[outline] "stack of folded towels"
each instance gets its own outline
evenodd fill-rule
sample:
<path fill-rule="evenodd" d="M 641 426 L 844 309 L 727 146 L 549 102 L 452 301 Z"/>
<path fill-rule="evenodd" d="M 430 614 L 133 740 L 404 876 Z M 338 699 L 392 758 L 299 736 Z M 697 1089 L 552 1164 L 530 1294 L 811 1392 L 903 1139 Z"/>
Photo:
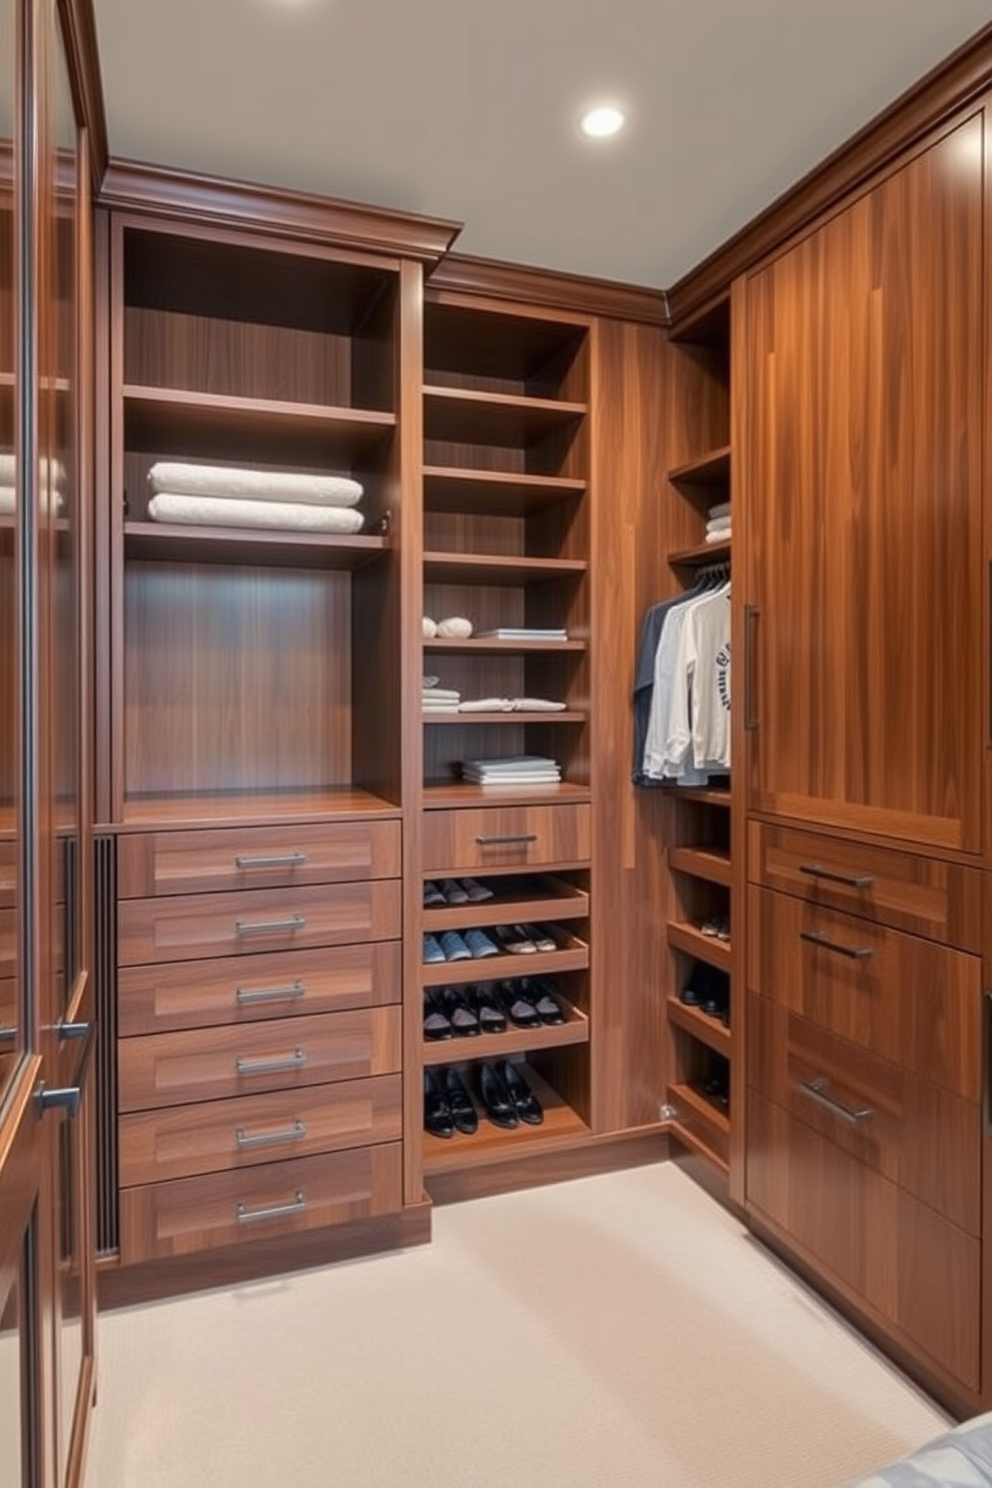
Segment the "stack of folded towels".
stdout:
<path fill-rule="evenodd" d="M 434 714 L 439 713 L 446 714 L 459 713 L 460 694 L 457 690 L 441 688 L 437 677 L 425 676 L 423 680 L 423 712 Z"/>
<path fill-rule="evenodd" d="M 345 477 L 157 461 L 148 472 L 148 483 L 153 494 L 148 506 L 148 515 L 153 521 L 211 526 L 286 528 L 322 533 L 353 534 L 360 532 L 364 518 L 355 508 L 363 495 L 362 484 Z"/>
<path fill-rule="evenodd" d="M 729 501 L 712 506 L 708 511 L 705 539 L 707 543 L 721 543 L 731 540 L 731 505 Z"/>
<path fill-rule="evenodd" d="M 42 508 L 57 515 L 63 508 L 66 477 L 65 469 L 60 460 L 43 458 L 39 462 L 39 471 L 41 494 L 40 499 Z M 16 458 L 13 453 L 0 453 L 0 515 L 13 515 L 17 506 L 17 469 Z"/>
<path fill-rule="evenodd" d="M 531 785 L 544 785 L 558 783 L 561 778 L 560 765 L 554 759 L 536 756 L 517 756 L 500 759 L 477 759 L 462 762 L 462 774 L 466 780 L 483 786 L 498 785 L 510 786 Z"/>
<path fill-rule="evenodd" d="M 488 697 L 462 701 L 459 706 L 459 711 L 463 713 L 508 712 L 557 712 L 566 709 L 566 702 L 534 697 Z"/>

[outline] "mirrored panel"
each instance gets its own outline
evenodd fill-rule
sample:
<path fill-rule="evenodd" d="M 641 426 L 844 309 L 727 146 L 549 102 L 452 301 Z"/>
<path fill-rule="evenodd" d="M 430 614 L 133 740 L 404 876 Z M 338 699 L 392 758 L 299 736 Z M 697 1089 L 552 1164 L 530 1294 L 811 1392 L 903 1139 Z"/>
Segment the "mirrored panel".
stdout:
<path fill-rule="evenodd" d="M 15 545 L 17 490 L 15 447 L 15 384 L 16 359 L 15 289 L 16 151 L 15 140 L 15 59 L 17 55 L 14 0 L 0 0 L 0 1106 L 19 1052 L 18 1028 L 17 899 L 17 698 L 17 595 Z"/>

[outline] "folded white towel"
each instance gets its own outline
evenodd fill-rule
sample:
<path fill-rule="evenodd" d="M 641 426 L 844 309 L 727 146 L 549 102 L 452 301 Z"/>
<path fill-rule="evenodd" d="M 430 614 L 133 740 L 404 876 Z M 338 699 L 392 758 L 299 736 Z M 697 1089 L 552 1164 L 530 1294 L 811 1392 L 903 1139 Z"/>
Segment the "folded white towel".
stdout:
<path fill-rule="evenodd" d="M 436 633 L 438 637 L 447 638 L 467 638 L 472 635 L 473 627 L 471 621 L 462 617 L 451 617 L 438 622 Z"/>
<path fill-rule="evenodd" d="M 729 516 L 707 521 L 706 528 L 707 533 L 718 532 L 725 532 L 731 530 L 731 518 Z"/>
<path fill-rule="evenodd" d="M 464 701 L 460 705 L 460 711 L 465 713 L 488 712 L 505 712 L 512 711 L 512 702 L 509 698 L 493 697 Z"/>
<path fill-rule="evenodd" d="M 18 493 L 15 487 L 6 485 L 0 485 L 0 515 L 13 515 L 17 508 Z M 48 493 L 48 503 L 45 509 L 56 515 L 61 511 L 64 503 L 62 495 L 56 490 Z"/>
<path fill-rule="evenodd" d="M 729 527 L 722 530 L 707 533 L 705 539 L 706 544 L 714 544 L 724 542 L 731 538 L 731 530 Z"/>
<path fill-rule="evenodd" d="M 554 712 L 566 710 L 566 702 L 530 697 L 517 697 L 511 700 L 514 711 L 527 712 Z"/>
<path fill-rule="evenodd" d="M 60 460 L 44 457 L 39 460 L 39 474 L 42 484 L 50 484 L 58 488 L 64 486 L 66 478 L 65 468 Z M 0 453 L 0 487 L 14 487 L 17 477 L 17 462 L 14 453 Z"/>
<path fill-rule="evenodd" d="M 199 465 L 174 462 L 156 462 L 148 471 L 148 482 L 153 492 L 281 503 L 301 503 L 319 506 L 354 507 L 363 495 L 363 485 L 351 479 L 335 476 Z"/>
<path fill-rule="evenodd" d="M 360 531 L 363 521 L 362 513 L 342 508 L 250 500 L 243 501 L 163 492 L 154 496 L 149 504 L 148 515 L 153 521 L 212 526 L 302 530 L 320 533 L 354 534 Z"/>
<path fill-rule="evenodd" d="M 713 520 L 729 516 L 731 512 L 731 503 L 729 501 L 717 504 L 709 508 L 707 513 L 708 519 Z"/>
<path fill-rule="evenodd" d="M 423 638 L 430 639 L 437 637 L 437 623 L 432 619 L 425 616 L 422 622 L 423 634 Z"/>

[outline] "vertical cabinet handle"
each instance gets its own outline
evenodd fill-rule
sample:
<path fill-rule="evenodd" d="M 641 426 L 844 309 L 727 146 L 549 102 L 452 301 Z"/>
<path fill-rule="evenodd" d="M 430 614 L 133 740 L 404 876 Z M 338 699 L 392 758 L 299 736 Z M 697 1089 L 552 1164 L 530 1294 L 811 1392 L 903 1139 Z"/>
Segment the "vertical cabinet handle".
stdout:
<path fill-rule="evenodd" d="M 756 711 L 756 631 L 760 612 L 757 606 L 746 604 L 744 610 L 744 665 L 743 670 L 744 692 L 744 729 L 752 732 L 758 728 L 758 719 Z"/>

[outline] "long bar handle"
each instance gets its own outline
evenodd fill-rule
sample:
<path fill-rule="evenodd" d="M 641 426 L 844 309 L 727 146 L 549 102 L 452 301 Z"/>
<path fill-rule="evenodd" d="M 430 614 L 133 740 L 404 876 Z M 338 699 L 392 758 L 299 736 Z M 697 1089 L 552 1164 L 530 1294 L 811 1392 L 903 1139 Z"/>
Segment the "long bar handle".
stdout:
<path fill-rule="evenodd" d="M 756 679 L 756 630 L 760 612 L 757 606 L 747 604 L 744 609 L 744 728 L 748 731 L 755 731 L 758 727 L 758 719 L 755 709 Z"/>
<path fill-rule="evenodd" d="M 301 1120 L 297 1119 L 288 1127 L 278 1130 L 251 1135 L 241 1128 L 236 1130 L 235 1139 L 238 1150 L 248 1150 L 302 1140 L 307 1136 L 307 1128 Z"/>
<path fill-rule="evenodd" d="M 297 1049 L 291 1054 L 270 1059 L 249 1060 L 239 1055 L 236 1060 L 236 1072 L 239 1076 L 278 1073 L 302 1069 L 306 1063 L 306 1053 L 301 1049 Z"/>
<path fill-rule="evenodd" d="M 272 1002 L 288 1001 L 304 997 L 306 993 L 306 984 L 299 979 L 290 984 L 268 988 L 253 989 L 238 987 L 235 991 L 235 1000 L 237 1005 L 244 1006 Z"/>
<path fill-rule="evenodd" d="M 240 854 L 235 856 L 235 863 L 238 869 L 246 869 L 299 866 L 305 864 L 307 860 L 306 854 L 300 851 L 291 851 L 285 854 L 266 856 L 249 856 Z"/>
<path fill-rule="evenodd" d="M 307 1203 L 303 1190 L 297 1190 L 291 1202 L 251 1211 L 243 1201 L 237 1203 L 237 1223 L 243 1224 L 289 1217 L 300 1214 L 306 1210 Z"/>
<path fill-rule="evenodd" d="M 870 958 L 873 954 L 872 948 L 863 946 L 853 947 L 831 940 L 823 932 L 811 931 L 800 931 L 800 938 L 821 948 L 826 949 L 854 960 L 864 960 Z"/>
<path fill-rule="evenodd" d="M 520 834 L 492 835 L 477 835 L 475 839 L 476 843 L 481 846 L 519 844 L 533 842 L 538 840 L 536 833 L 524 833 Z"/>
<path fill-rule="evenodd" d="M 865 1106 L 861 1107 L 850 1107 L 826 1093 L 829 1081 L 823 1077 L 807 1081 L 800 1081 L 799 1086 L 800 1090 L 811 1099 L 842 1119 L 852 1124 L 858 1124 L 870 1120 L 874 1114 L 873 1108 Z"/>
<path fill-rule="evenodd" d="M 306 918 L 299 914 L 295 914 L 285 919 L 262 922 L 236 921 L 235 929 L 237 936 L 293 931 L 304 928 L 306 924 Z"/>
<path fill-rule="evenodd" d="M 817 878 L 839 883 L 860 890 L 864 890 L 873 886 L 875 878 L 871 875 L 851 875 L 827 868 L 819 864 L 800 864 L 799 872 Z"/>

